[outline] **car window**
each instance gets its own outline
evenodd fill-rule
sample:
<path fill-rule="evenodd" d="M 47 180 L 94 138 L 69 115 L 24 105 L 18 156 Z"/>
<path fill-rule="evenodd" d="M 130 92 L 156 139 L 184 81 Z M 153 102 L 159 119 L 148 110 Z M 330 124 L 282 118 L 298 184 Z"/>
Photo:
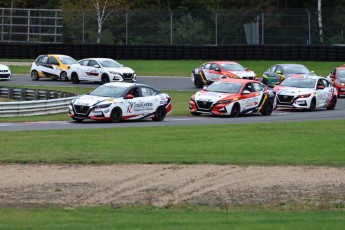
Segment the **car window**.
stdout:
<path fill-rule="evenodd" d="M 129 92 L 129 94 L 133 95 L 135 97 L 140 97 L 141 95 L 141 93 L 138 87 L 136 87 L 132 88 Z"/>
<path fill-rule="evenodd" d="M 55 57 L 51 56 L 50 58 L 49 56 L 49 64 L 53 64 L 58 65 L 59 63 L 57 59 Z"/>
<path fill-rule="evenodd" d="M 218 68 L 219 69 L 218 65 L 214 63 L 213 63 L 210 68 L 212 70 L 216 70 Z"/>
<path fill-rule="evenodd" d="M 275 72 L 277 66 L 275 65 L 273 66 L 268 70 L 271 72 Z"/>
<path fill-rule="evenodd" d="M 258 83 L 252 83 L 254 91 L 255 92 L 259 92 L 263 90 L 264 86 L 262 84 Z"/>
<path fill-rule="evenodd" d="M 83 60 L 78 62 L 80 63 L 80 64 L 84 66 L 87 66 L 89 61 L 87 60 Z"/>
<path fill-rule="evenodd" d="M 89 60 L 87 65 L 90 66 L 94 66 L 99 64 L 94 60 Z"/>
<path fill-rule="evenodd" d="M 247 83 L 244 89 L 244 90 L 248 90 L 249 92 L 253 92 L 253 90 L 254 92 L 253 87 L 251 83 Z"/>
<path fill-rule="evenodd" d="M 141 87 L 141 95 L 144 97 L 157 95 L 157 91 L 151 88 L 145 87 Z"/>
<path fill-rule="evenodd" d="M 321 79 L 323 83 L 324 87 L 330 87 L 331 84 L 325 79 Z"/>
<path fill-rule="evenodd" d="M 280 67 L 282 66 L 277 66 L 275 72 L 280 71 L 281 71 L 282 74 L 284 72 L 281 70 L 284 70 Z"/>
<path fill-rule="evenodd" d="M 211 67 L 211 63 L 207 63 L 204 67 L 204 69 L 210 69 Z"/>
<path fill-rule="evenodd" d="M 37 61 L 39 63 L 48 63 L 48 56 L 44 56 L 40 57 Z"/>

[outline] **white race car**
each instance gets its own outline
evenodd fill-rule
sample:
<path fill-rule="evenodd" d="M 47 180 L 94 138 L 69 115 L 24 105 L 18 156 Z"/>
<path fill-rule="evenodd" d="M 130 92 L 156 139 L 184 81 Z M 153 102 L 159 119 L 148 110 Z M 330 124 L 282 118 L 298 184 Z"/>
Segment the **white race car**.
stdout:
<path fill-rule="evenodd" d="M 10 80 L 11 78 L 11 72 L 9 67 L 5 65 L 1 64 L 0 65 L 0 80 Z"/>
<path fill-rule="evenodd" d="M 171 99 L 168 94 L 163 93 L 149 86 L 143 84 L 129 83 L 113 82 L 111 83 L 103 84 L 86 95 L 83 95 L 76 98 L 70 103 L 68 116 L 77 121 L 82 121 L 85 119 L 89 119 L 114 122 L 119 122 L 122 120 L 129 120 L 150 118 L 155 121 L 160 121 L 164 120 L 165 116 L 170 113 L 172 108 L 171 103 Z"/>
<path fill-rule="evenodd" d="M 135 71 L 128 67 L 125 67 L 116 61 L 112 59 L 106 58 L 89 58 L 85 59 L 79 60 L 79 64 L 72 65 L 68 71 L 68 78 L 71 78 L 72 83 L 76 84 L 82 81 L 86 81 L 99 82 L 103 84 L 106 83 L 116 81 L 122 82 L 125 81 L 136 82 L 136 76 Z"/>
<path fill-rule="evenodd" d="M 312 111 L 319 108 L 325 108 L 331 110 L 335 108 L 337 101 L 337 92 L 336 88 L 332 86 L 330 82 L 324 78 L 319 76 L 310 76 L 291 77 L 287 78 L 279 84 L 274 87 L 274 91 L 276 92 L 277 102 L 277 107 L 288 107 L 298 109 L 303 109 L 307 110 Z"/>

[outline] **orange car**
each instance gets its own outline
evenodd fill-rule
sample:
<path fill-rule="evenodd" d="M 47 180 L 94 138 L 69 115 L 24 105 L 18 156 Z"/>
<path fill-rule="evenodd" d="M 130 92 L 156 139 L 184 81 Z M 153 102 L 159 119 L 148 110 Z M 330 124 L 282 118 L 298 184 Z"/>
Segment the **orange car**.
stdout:
<path fill-rule="evenodd" d="M 207 62 L 192 70 L 191 79 L 194 84 L 195 88 L 201 88 L 205 85 L 211 84 L 215 81 L 217 81 L 222 78 L 235 78 L 244 79 L 257 80 L 257 76 L 253 71 L 249 70 L 238 63 L 233 61 L 211 61 Z"/>

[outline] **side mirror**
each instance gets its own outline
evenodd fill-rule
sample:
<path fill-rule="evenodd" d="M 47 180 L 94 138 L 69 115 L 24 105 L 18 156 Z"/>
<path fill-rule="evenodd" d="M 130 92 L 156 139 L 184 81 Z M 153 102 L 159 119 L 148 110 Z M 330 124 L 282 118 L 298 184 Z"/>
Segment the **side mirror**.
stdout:
<path fill-rule="evenodd" d="M 280 74 L 278 75 L 282 74 L 282 72 L 278 70 L 277 72 L 276 70 L 276 74 Z"/>
<path fill-rule="evenodd" d="M 125 97 L 125 99 L 133 99 L 134 97 L 135 96 L 131 94 L 127 94 Z"/>
<path fill-rule="evenodd" d="M 324 89 L 326 87 L 319 85 L 321 86 L 317 86 L 317 89 L 320 90 Z"/>
<path fill-rule="evenodd" d="M 333 78 L 334 80 L 335 76 L 334 74 L 330 74 L 330 76 L 329 74 L 330 78 Z"/>
<path fill-rule="evenodd" d="M 311 73 L 315 74 L 314 73 L 316 72 L 312 70 Z"/>
<path fill-rule="evenodd" d="M 96 68 L 100 68 L 100 65 L 97 64 L 93 66 Z"/>
<path fill-rule="evenodd" d="M 203 90 L 207 90 L 208 86 L 204 86 L 203 89 Z"/>
<path fill-rule="evenodd" d="M 250 94 L 250 91 L 248 90 L 244 90 L 242 94 Z"/>
<path fill-rule="evenodd" d="M 220 72 L 220 70 L 217 66 L 217 68 L 215 68 L 215 71 Z"/>
<path fill-rule="evenodd" d="M 281 82 L 276 82 L 276 85 L 280 85 Z"/>

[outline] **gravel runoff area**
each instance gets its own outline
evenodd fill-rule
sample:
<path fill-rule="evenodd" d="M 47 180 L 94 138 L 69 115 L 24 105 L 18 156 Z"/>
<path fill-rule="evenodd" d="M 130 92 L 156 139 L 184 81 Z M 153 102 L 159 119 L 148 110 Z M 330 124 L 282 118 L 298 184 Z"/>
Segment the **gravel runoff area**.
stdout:
<path fill-rule="evenodd" d="M 130 164 L 107 165 L 31 164 L 0 164 L 0 207 L 19 207 L 55 205 L 73 207 L 79 207 L 103 205 L 117 207 L 132 205 L 152 205 L 162 207 L 173 205 L 205 205 L 214 207 L 251 206 L 279 206 L 289 205 L 316 208 L 345 208 L 345 167 L 273 166 L 197 165 L 150 164 L 146 165 Z"/>

